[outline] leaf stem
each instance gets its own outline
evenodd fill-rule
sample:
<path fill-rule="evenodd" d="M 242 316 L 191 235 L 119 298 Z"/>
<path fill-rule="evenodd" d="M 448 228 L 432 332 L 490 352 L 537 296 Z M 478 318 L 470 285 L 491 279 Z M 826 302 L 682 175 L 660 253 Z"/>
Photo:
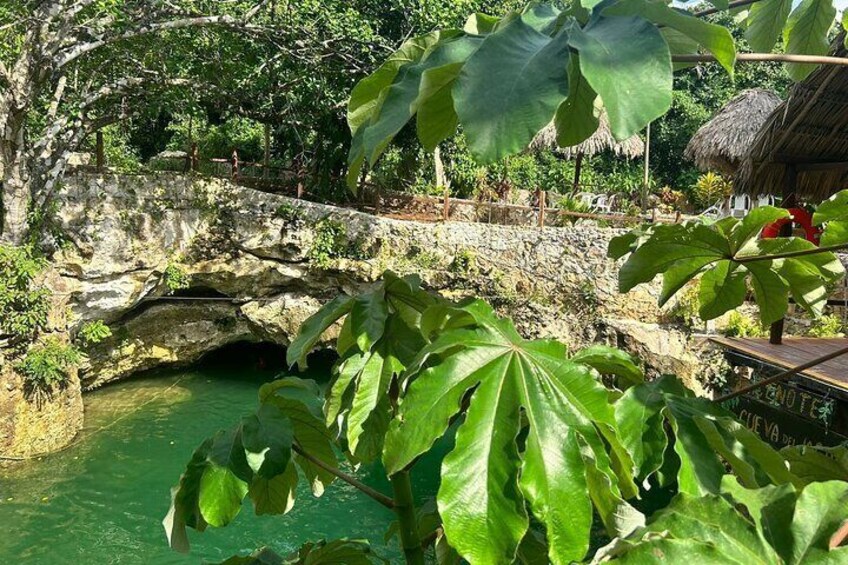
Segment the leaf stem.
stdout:
<path fill-rule="evenodd" d="M 312 463 L 330 473 L 345 482 L 356 488 L 382 505 L 389 509 L 395 509 L 395 504 L 393 499 L 366 485 L 352 476 L 330 465 L 306 452 L 298 444 L 293 444 L 292 449 L 302 457 Z"/>
<path fill-rule="evenodd" d="M 848 249 L 848 243 L 834 245 L 786 252 L 766 255 L 756 255 L 739 257 L 733 256 L 732 261 L 739 263 L 744 263 L 771 260 L 798 257 Z"/>
<path fill-rule="evenodd" d="M 848 66 L 848 57 L 841 57 L 787 54 L 777 53 L 737 53 L 736 58 L 736 62 L 780 62 L 814 64 L 823 64 L 841 66 Z M 680 54 L 672 56 L 672 61 L 678 63 L 717 62 L 715 56 L 711 54 Z"/>
<path fill-rule="evenodd" d="M 409 472 L 401 471 L 390 477 L 394 493 L 394 510 L 398 518 L 400 537 L 407 565 L 424 565 L 424 553 L 419 532 Z"/>

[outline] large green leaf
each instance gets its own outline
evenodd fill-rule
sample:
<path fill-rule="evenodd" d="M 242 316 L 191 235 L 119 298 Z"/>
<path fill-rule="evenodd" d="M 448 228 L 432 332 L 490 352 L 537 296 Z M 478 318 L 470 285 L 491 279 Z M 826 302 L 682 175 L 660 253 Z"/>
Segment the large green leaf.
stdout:
<path fill-rule="evenodd" d="M 172 505 L 163 522 L 169 542 L 174 549 L 188 551 L 188 543 L 185 528 L 190 527 L 202 532 L 208 524 L 219 528 L 232 521 L 240 512 L 244 497 L 249 494 L 259 514 L 281 514 L 291 510 L 298 478 L 295 464 L 301 468 L 317 495 L 323 491 L 323 486 L 333 480 L 334 476 L 292 451 L 292 446 L 296 445 L 325 463 L 335 466 L 336 456 L 331 443 L 331 435 L 324 425 L 318 387 L 312 382 L 290 377 L 260 387 L 260 406 L 255 414 L 245 418 L 237 428 L 220 432 L 203 443 L 195 452 L 177 486 L 172 491 Z"/>
<path fill-rule="evenodd" d="M 416 275 L 400 278 L 387 270 L 380 282 L 370 290 L 354 297 L 336 299 L 305 321 L 287 356 L 291 364 L 312 346 L 327 327 L 344 318 L 336 349 L 342 357 L 334 369 L 334 378 L 324 405 L 326 423 L 342 432 L 347 441 L 346 447 L 351 455 L 359 461 L 370 461 L 380 456 L 384 437 L 391 417 L 391 404 L 389 393 L 393 381 L 413 359 L 425 342 L 420 330 L 422 313 L 441 300 L 420 288 L 420 280 Z"/>
<path fill-rule="evenodd" d="M 456 112 L 467 136 L 470 151 L 480 162 L 492 162 L 524 149 L 538 132 L 552 120 L 557 109 L 569 93 L 567 67 L 569 56 L 568 36 L 562 29 L 552 37 L 536 30 L 524 15 L 511 21 L 494 33 L 487 35 L 478 49 L 463 67 L 453 91 Z"/>
<path fill-rule="evenodd" d="M 386 146 L 429 98 L 440 93 L 447 96 L 450 92 L 451 80 L 444 80 L 452 75 L 455 80 L 462 65 L 468 58 L 482 43 L 482 38 L 464 34 L 456 30 L 449 30 L 440 32 L 439 41 L 430 47 L 422 56 L 420 61 L 407 65 L 400 70 L 392 85 L 386 89 L 382 95 L 384 99 L 377 112 L 373 113 L 371 121 L 364 125 L 363 143 L 366 156 L 373 165 Z M 434 84 L 432 73 L 445 69 L 448 73 L 439 73 Z M 427 121 L 418 127 L 428 127 Z M 430 106 L 427 111 L 432 112 L 434 107 Z"/>
<path fill-rule="evenodd" d="M 403 469 L 442 437 L 466 398 L 470 405 L 457 431 L 455 448 L 444 458 L 441 484 L 437 498 L 448 541 L 466 559 L 475 563 L 511 562 L 529 525 L 525 505 L 545 526 L 550 546 L 550 559 L 559 564 L 582 558 L 587 548 L 594 499 L 611 531 L 616 532 L 616 519 L 625 515 L 629 508 L 622 500 L 605 442 L 618 443 L 613 432 L 615 419 L 605 390 L 585 366 L 566 360 L 565 347 L 555 341 L 523 341 L 509 321 L 497 318 L 489 306 L 476 300 L 462 308 L 476 319 L 475 328 L 447 330 L 436 338 L 407 370 L 412 380 L 387 437 L 383 461 L 390 475 Z M 519 442 L 523 413 L 529 427 L 525 438 Z"/>
<path fill-rule="evenodd" d="M 813 224 L 820 225 L 824 224 L 824 232 L 821 237 L 821 244 L 827 246 L 844 244 L 848 243 L 848 190 L 843 190 L 833 195 L 826 201 L 821 203 L 816 210 L 813 216 Z"/>
<path fill-rule="evenodd" d="M 679 491 L 693 495 L 720 493 L 721 481 L 727 467 L 731 468 L 744 484 L 749 487 L 788 483 L 801 485 L 801 481 L 788 470 L 785 460 L 778 453 L 736 420 L 733 415 L 704 399 L 696 398 L 673 377 L 665 376 L 651 382 L 631 387 L 614 405 L 620 440 L 631 455 L 637 480 L 645 480 L 660 469 L 669 453 L 666 448 L 671 442 L 666 430 L 673 432 L 674 455 L 679 461 L 677 480 Z"/>
<path fill-rule="evenodd" d="M 611 130 L 617 139 L 625 139 L 644 129 L 650 122 L 664 114 L 672 103 L 672 65 L 668 46 L 656 26 L 641 17 L 609 17 L 594 15 L 588 24 L 583 30 L 573 25 L 569 39 L 570 45 L 578 50 L 581 71 L 595 92 L 599 94 L 608 113 Z"/>
<path fill-rule="evenodd" d="M 784 32 L 784 43 L 786 53 L 808 55 L 827 55 L 829 48 L 829 44 L 827 35 L 834 21 L 836 14 L 836 9 L 832 0 L 803 0 L 792 12 L 789 17 Z M 792 80 L 801 81 L 815 69 L 816 65 L 808 64 L 789 63 L 786 67 Z"/>
<path fill-rule="evenodd" d="M 677 562 L 754 564 L 759 563 L 797 565 L 812 563 L 843 563 L 848 557 L 848 547 L 829 548 L 829 540 L 845 522 L 845 505 L 848 500 L 848 483 L 837 481 L 814 483 L 797 492 L 789 487 L 766 487 L 762 489 L 746 489 L 726 479 L 723 483 L 724 496 L 712 495 L 696 498 L 686 495 L 678 495 L 669 506 L 653 516 L 647 526 L 604 549 L 602 554 L 624 563 L 666 563 Z"/>
<path fill-rule="evenodd" d="M 782 449 L 781 453 L 786 459 L 790 466 L 791 472 L 807 483 L 813 482 L 835 480 L 848 481 L 848 449 L 845 445 L 831 448 L 819 446 L 793 446 Z"/>
<path fill-rule="evenodd" d="M 677 30 L 693 40 L 713 54 L 729 74 L 733 75 L 736 51 L 732 35 L 726 27 L 708 22 L 691 14 L 691 12 L 674 8 L 662 0 L 621 0 L 610 7 L 603 10 L 603 15 L 614 16 L 640 16 L 655 24 Z"/>
<path fill-rule="evenodd" d="M 568 61 L 569 95 L 556 111 L 555 124 L 557 132 L 557 142 L 559 146 L 564 147 L 578 145 L 590 137 L 597 129 L 599 125 L 598 109 L 595 105 L 597 95 L 585 78 L 581 74 L 578 56 L 572 55 Z"/>
<path fill-rule="evenodd" d="M 785 26 L 793 4 L 792 0 L 762 0 L 751 5 L 747 19 L 747 28 L 745 32 L 745 38 L 754 50 L 758 52 L 769 52 L 773 49 Z"/>
<path fill-rule="evenodd" d="M 441 32 L 433 32 L 423 36 L 409 39 L 373 73 L 358 83 L 353 89 L 348 103 L 347 120 L 352 136 L 352 141 L 348 156 L 348 168 L 347 179 L 349 187 L 354 188 L 362 166 L 366 158 L 365 130 L 379 116 L 388 91 L 403 68 L 421 60 L 432 46 L 438 43 L 441 37 Z M 454 35 L 456 31 L 450 30 L 447 34 Z"/>
<path fill-rule="evenodd" d="M 608 253 L 613 259 L 629 255 L 619 272 L 619 291 L 625 292 L 662 274 L 664 283 L 658 304 L 663 305 L 690 281 L 700 276 L 700 315 L 705 319 L 714 318 L 740 305 L 745 298 L 748 279 L 760 309 L 761 320 L 765 325 L 785 316 L 789 294 L 812 315 L 819 316 L 826 301 L 828 288 L 844 274 L 844 269 L 836 256 L 827 252 L 794 257 L 771 259 L 772 255 L 815 249 L 814 244 L 799 238 L 757 239 L 763 226 L 788 215 L 785 210 L 766 206 L 755 209 L 741 221 L 731 218 L 709 225 L 694 222 L 642 228 L 611 240 Z"/>
<path fill-rule="evenodd" d="M 612 375 L 620 378 L 623 384 L 627 386 L 638 384 L 644 382 L 644 373 L 640 367 L 637 359 L 621 350 L 603 345 L 595 345 L 580 350 L 570 358 L 572 362 L 583 364 L 595 369 L 600 375 Z"/>
<path fill-rule="evenodd" d="M 325 305 L 315 314 L 309 317 L 302 325 L 297 335 L 288 348 L 286 354 L 288 366 L 292 366 L 297 363 L 304 370 L 307 366 L 306 358 L 320 339 L 324 332 L 340 318 L 349 312 L 353 304 L 353 299 L 345 295 L 339 295 Z"/>

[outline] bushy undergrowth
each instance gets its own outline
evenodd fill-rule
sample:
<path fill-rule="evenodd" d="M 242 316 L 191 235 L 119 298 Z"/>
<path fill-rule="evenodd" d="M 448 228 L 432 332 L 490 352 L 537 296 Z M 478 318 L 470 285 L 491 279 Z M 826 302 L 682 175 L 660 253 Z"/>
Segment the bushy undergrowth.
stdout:
<path fill-rule="evenodd" d="M 99 343 L 108 337 L 112 336 L 112 332 L 108 325 L 107 326 L 103 320 L 94 320 L 83 325 L 80 329 L 77 337 L 81 344 L 86 347 Z"/>
<path fill-rule="evenodd" d="M 46 390 L 58 385 L 60 386 L 66 382 L 72 369 L 79 365 L 82 360 L 82 354 L 72 345 L 64 343 L 54 336 L 50 336 L 40 341 L 28 350 L 16 367 L 23 377 L 29 388 L 37 390 Z"/>
<path fill-rule="evenodd" d="M 7 334 L 18 340 L 31 340 L 43 329 L 47 322 L 50 294 L 49 290 L 35 281 L 36 277 L 46 266 L 46 262 L 33 254 L 32 249 L 28 247 L 20 247 L 0 246 L 0 333 Z"/>

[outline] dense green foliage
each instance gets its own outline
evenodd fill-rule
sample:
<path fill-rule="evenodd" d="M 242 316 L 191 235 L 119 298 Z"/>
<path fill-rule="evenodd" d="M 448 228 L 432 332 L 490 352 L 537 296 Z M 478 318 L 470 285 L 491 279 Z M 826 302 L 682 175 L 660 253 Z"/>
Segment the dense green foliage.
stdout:
<path fill-rule="evenodd" d="M 18 340 L 31 340 L 43 329 L 47 321 L 50 293 L 48 289 L 36 282 L 36 277 L 47 265 L 43 259 L 34 256 L 31 249 L 27 247 L 0 246 L 0 333 L 7 334 Z"/>
<path fill-rule="evenodd" d="M 740 306 L 748 295 L 748 280 L 759 308 L 761 322 L 767 325 L 782 318 L 787 309 L 789 296 L 815 318 L 822 315 L 831 287 L 846 274 L 843 265 L 831 249 L 818 249 L 815 244 L 798 237 L 762 239 L 758 236 L 765 225 L 790 216 L 786 210 L 766 206 L 755 209 L 742 220 L 726 218 L 712 224 L 695 222 L 640 228 L 613 239 L 608 252 L 612 258 L 627 258 L 619 274 L 619 288 L 625 292 L 662 274 L 663 288 L 659 301 L 661 305 L 665 303 L 690 281 L 697 279 L 699 286 L 700 317 L 705 320 L 713 319 Z M 813 218 L 814 223 L 824 226 L 821 243 L 838 247 L 847 244 L 845 222 L 848 217 L 848 192 L 842 190 L 820 206 Z"/>
<path fill-rule="evenodd" d="M 598 125 L 596 100 L 600 100 L 610 119 L 611 132 L 620 140 L 635 134 L 668 111 L 672 104 L 672 57 L 697 52 L 699 46 L 710 52 L 726 71 L 733 75 L 736 47 L 729 29 L 652 0 L 630 0 L 595 4 L 590 11 L 574 5 L 563 11 L 552 5 L 534 4 L 500 19 L 474 14 L 462 29 L 447 29 L 410 39 L 378 69 L 354 88 L 348 107 L 348 123 L 353 134 L 348 181 L 353 187 L 366 160 L 373 167 L 390 142 L 414 119 L 420 144 L 429 152 L 461 127 L 472 155 L 480 162 L 491 163 L 522 151 L 543 127 L 554 121 L 560 145 L 573 145 L 589 137 Z M 750 40 L 771 50 L 777 38 L 766 38 L 760 24 L 767 19 L 786 34 L 786 49 L 792 53 L 818 53 L 834 17 L 812 0 L 796 9 L 790 17 L 753 10 L 746 16 Z M 812 69 L 790 66 L 790 73 L 798 80 Z M 792 41 L 792 37 L 808 37 L 808 42 Z M 624 55 L 637 50 L 640 57 Z M 815 26 L 807 21 L 815 13 Z"/>
<path fill-rule="evenodd" d="M 223 526 L 237 516 L 244 496 L 250 496 L 258 513 L 282 514 L 291 510 L 297 475 L 294 462 L 317 456 L 328 475 L 314 477 L 315 467 L 300 467 L 317 492 L 339 473 L 332 439 L 351 461 L 368 462 L 380 458 L 394 485 L 448 432 L 456 434 L 454 448 L 443 457 L 437 523 L 450 547 L 472 563 L 509 563 L 529 537 L 544 536 L 550 561 L 563 564 L 586 556 L 595 513 L 610 537 L 626 536 L 646 522 L 640 508 L 648 487 L 697 497 L 719 495 L 728 468 L 747 489 L 781 485 L 803 488 L 805 481 L 791 472 L 783 457 L 721 407 L 695 397 L 672 376 L 647 383 L 634 359 L 619 351 L 598 345 L 570 355 L 562 344 L 553 340 L 524 340 L 509 320 L 498 317 L 489 305 L 477 299 L 456 304 L 421 289 L 417 277 L 399 278 L 387 272 L 382 280 L 362 295 L 337 297 L 308 319 L 287 352 L 288 362 L 304 365 L 308 354 L 328 328 L 341 321 L 333 380 L 322 403 L 318 389 L 307 381 L 288 377 L 262 387 L 258 412 L 235 429 L 212 437 L 199 448 L 181 479 L 166 525 L 173 546 L 185 548 L 184 527 Z M 401 536 L 408 560 L 416 562 L 414 548 L 421 540 Z M 614 388 L 605 389 L 600 375 L 607 375 Z M 396 507 L 401 525 L 409 520 Z"/>
<path fill-rule="evenodd" d="M 82 355 L 74 346 L 60 341 L 57 337 L 48 336 L 30 347 L 16 367 L 24 379 L 26 387 L 31 390 L 47 391 L 55 386 L 60 386 L 67 382 L 69 371 L 79 365 L 82 360 Z"/>
<path fill-rule="evenodd" d="M 108 325 L 105 324 L 103 320 L 96 320 L 86 323 L 80 328 L 76 338 L 86 347 L 99 343 L 108 337 L 112 336 L 112 332 Z"/>
<path fill-rule="evenodd" d="M 695 498 L 681 494 L 665 509 L 656 514 L 648 525 L 604 552 L 620 562 L 641 564 L 677 562 L 769 564 L 838 563 L 848 559 L 848 547 L 830 547 L 829 542 L 834 532 L 844 524 L 844 509 L 848 499 L 848 483 L 837 481 L 813 483 L 800 492 L 787 485 L 750 489 L 743 488 L 730 476 L 725 476 L 721 486 L 721 494 Z"/>
<path fill-rule="evenodd" d="M 170 293 L 189 288 L 190 284 L 190 276 L 177 264 L 173 262 L 169 262 L 166 267 L 163 273 L 163 280 Z"/>

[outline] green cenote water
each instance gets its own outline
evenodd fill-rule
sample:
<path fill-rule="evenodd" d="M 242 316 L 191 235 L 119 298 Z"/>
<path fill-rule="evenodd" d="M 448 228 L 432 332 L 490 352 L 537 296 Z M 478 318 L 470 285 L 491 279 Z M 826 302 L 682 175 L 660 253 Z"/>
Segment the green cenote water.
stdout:
<path fill-rule="evenodd" d="M 294 509 L 286 516 L 255 516 L 248 500 L 234 523 L 224 529 L 208 528 L 203 534 L 189 530 L 192 551 L 187 556 L 168 549 L 161 523 L 170 503 L 170 491 L 196 446 L 217 430 L 235 425 L 241 416 L 255 409 L 257 388 L 273 376 L 267 371 L 227 369 L 212 367 L 154 376 L 105 387 L 86 396 L 86 424 L 79 441 L 67 450 L 0 471 L 0 563 L 77 564 L 125 563 L 170 564 L 213 562 L 266 545 L 285 555 L 305 541 L 343 537 L 370 539 L 376 552 L 396 562 L 399 552 L 396 542 L 386 547 L 381 538 L 394 515 L 346 484 L 336 481 L 321 498 L 314 498 L 302 480 Z M 377 467 L 358 469 L 358 476 L 372 486 L 390 494 L 390 488 Z M 430 473 L 412 472 L 416 494 L 433 496 L 437 488 Z M 436 470 L 438 460 L 422 461 L 422 467 Z"/>

